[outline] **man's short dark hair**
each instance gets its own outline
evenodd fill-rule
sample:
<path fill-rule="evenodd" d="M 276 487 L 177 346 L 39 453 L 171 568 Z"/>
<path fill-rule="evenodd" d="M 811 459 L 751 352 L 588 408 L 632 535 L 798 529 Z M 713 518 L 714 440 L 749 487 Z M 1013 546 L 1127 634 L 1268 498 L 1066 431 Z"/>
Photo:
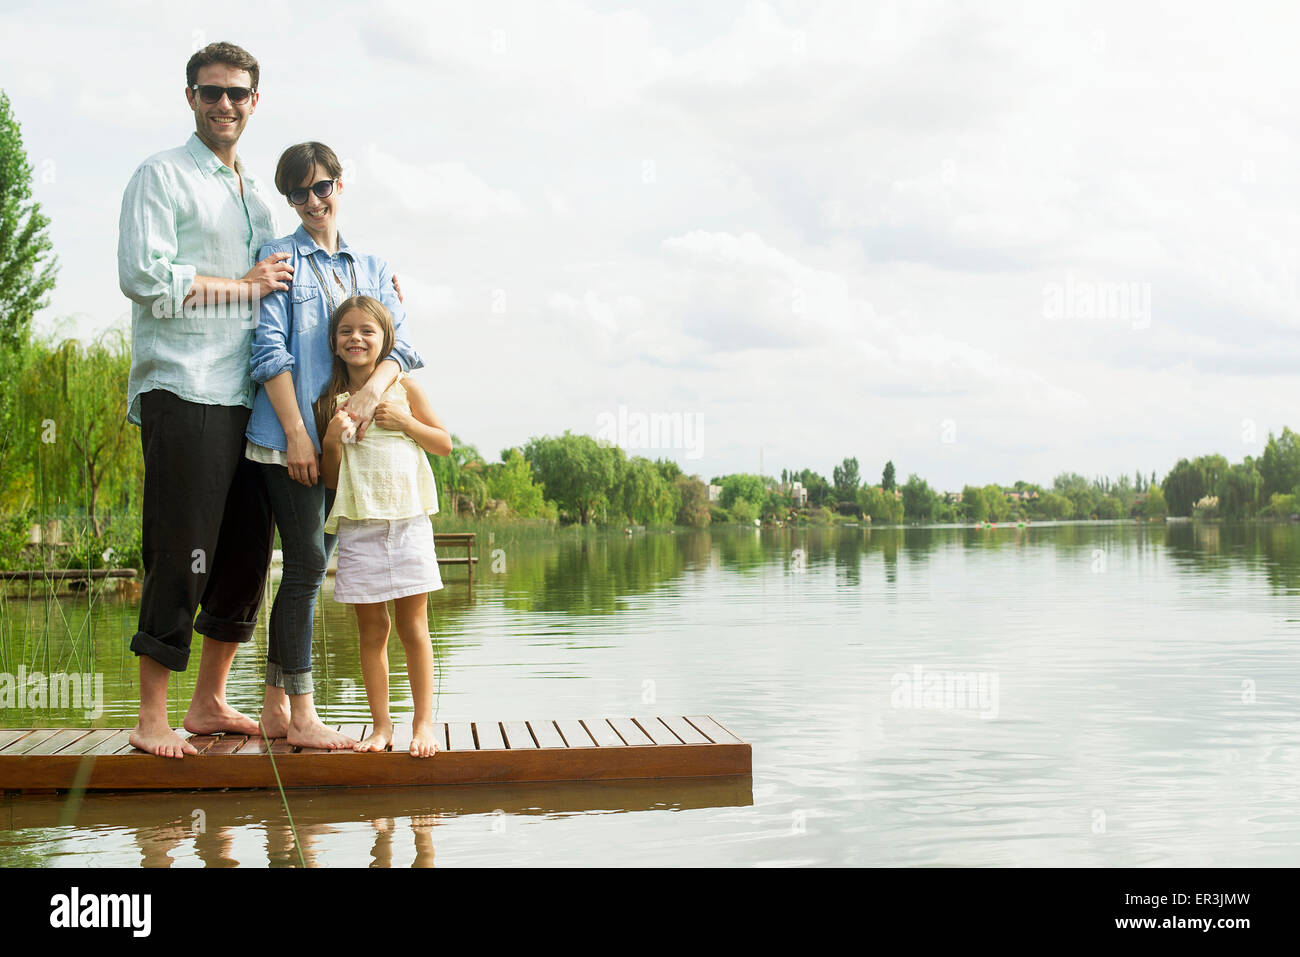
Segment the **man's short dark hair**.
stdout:
<path fill-rule="evenodd" d="M 287 196 L 289 192 L 298 187 L 303 180 L 313 174 L 315 167 L 318 163 L 331 178 L 338 179 L 342 174 L 342 167 L 334 151 L 329 147 L 319 142 L 311 141 L 290 146 L 283 152 L 278 162 L 275 174 L 275 184 L 278 191 Z"/>
<path fill-rule="evenodd" d="M 205 66 L 218 64 L 249 72 L 251 79 L 251 88 L 256 92 L 259 82 L 259 65 L 255 58 L 240 46 L 226 42 L 213 42 L 195 52 L 189 60 L 186 68 L 187 86 L 192 87 L 197 83 L 198 70 Z"/>

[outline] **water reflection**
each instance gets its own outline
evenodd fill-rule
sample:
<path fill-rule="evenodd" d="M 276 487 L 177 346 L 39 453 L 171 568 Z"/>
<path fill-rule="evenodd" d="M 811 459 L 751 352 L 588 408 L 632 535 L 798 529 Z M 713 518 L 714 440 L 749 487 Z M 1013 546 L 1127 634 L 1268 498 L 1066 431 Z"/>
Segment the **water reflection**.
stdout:
<path fill-rule="evenodd" d="M 158 866 L 388 866 L 527 863 L 886 864 L 1286 865 L 1300 862 L 1299 758 L 1293 744 L 1300 713 L 1294 596 L 1300 591 L 1300 527 L 1296 526 L 1125 522 L 988 528 L 728 528 L 504 543 L 502 563 L 481 562 L 472 593 L 457 583 L 431 597 L 442 721 L 714 713 L 754 745 L 754 776 L 739 782 L 648 782 L 442 789 L 290 792 L 288 816 L 277 794 L 86 795 L 72 818 L 64 797 L 12 797 L 0 811 L 0 863 L 45 867 L 76 862 Z M 135 707 L 135 661 L 125 649 L 137 610 L 131 599 L 64 597 L 52 602 L 11 593 L 0 608 L 0 668 L 90 669 L 105 675 L 106 710 L 96 726 L 128 727 Z M 368 721 L 351 614 L 325 591 L 313 657 L 321 712 L 332 723 Z M 898 705 L 892 680 L 917 668 L 998 676 L 997 715 Z M 230 696 L 238 708 L 257 709 L 265 634 L 237 655 Z M 75 708 L 0 710 L 9 727 L 88 725 Z M 401 651 L 391 663 L 394 714 L 410 714 Z M 178 719 L 194 679 L 178 679 L 169 699 Z M 194 832 L 194 810 L 206 811 L 206 830 Z"/>

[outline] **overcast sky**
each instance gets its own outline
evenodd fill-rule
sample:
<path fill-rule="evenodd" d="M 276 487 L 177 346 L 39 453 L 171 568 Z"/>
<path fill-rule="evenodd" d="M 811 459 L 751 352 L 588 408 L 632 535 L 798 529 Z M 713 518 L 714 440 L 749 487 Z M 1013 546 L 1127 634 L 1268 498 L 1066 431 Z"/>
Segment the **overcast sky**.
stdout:
<path fill-rule="evenodd" d="M 1049 483 L 1058 472 L 1164 474 L 1179 457 L 1217 451 L 1238 462 L 1285 424 L 1300 428 L 1295 375 L 1300 367 L 1296 13 L 1285 5 L 1182 3 L 440 3 L 6 3 L 0 24 L 7 39 L 0 84 L 13 100 L 62 269 L 40 327 L 87 337 L 129 316 L 115 276 L 116 232 L 122 189 L 141 159 L 184 142 L 194 125 L 183 95 L 185 61 L 199 44 L 229 39 L 260 59 L 262 100 L 240 143 L 241 158 L 268 183 L 282 148 L 310 138 L 329 143 L 346 163 L 342 231 L 350 243 L 388 258 L 399 273 L 434 404 L 453 432 L 495 461 L 503 448 L 567 429 L 591 435 L 620 416 L 680 414 L 688 430 L 638 454 L 670 457 L 704 478 L 729 472 L 812 468 L 825 474 L 850 455 L 874 483 L 886 459 L 943 489 L 1020 479 Z M 283 233 L 299 221 L 282 206 Z"/>

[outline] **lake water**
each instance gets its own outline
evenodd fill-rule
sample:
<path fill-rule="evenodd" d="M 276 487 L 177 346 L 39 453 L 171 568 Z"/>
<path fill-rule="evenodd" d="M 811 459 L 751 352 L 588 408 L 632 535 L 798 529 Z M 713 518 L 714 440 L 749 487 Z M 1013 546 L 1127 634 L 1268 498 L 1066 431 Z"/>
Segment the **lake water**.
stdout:
<path fill-rule="evenodd" d="M 294 866 L 299 865 L 873 865 L 1294 866 L 1300 862 L 1300 527 L 1121 523 L 971 529 L 720 529 L 485 543 L 472 598 L 454 568 L 430 604 L 440 663 L 437 721 L 496 720 L 663 714 L 714 714 L 753 746 L 753 779 L 288 792 L 288 815 L 278 793 L 249 792 L 7 797 L 0 811 L 0 865 Z M 106 711 L 96 726 L 129 727 L 135 720 L 135 662 L 124 650 L 137 614 L 130 601 L 101 601 L 87 618 L 85 599 L 30 603 L 11 591 L 0 616 L 5 669 L 91 666 L 106 675 Z M 330 723 L 368 721 L 350 610 L 333 602 L 326 585 L 315 650 L 318 708 Z M 232 703 L 250 713 L 258 707 L 264 635 L 237 656 L 229 688 Z M 79 714 L 0 711 L 5 726 L 86 726 Z M 396 719 L 411 709 L 399 643 L 390 641 Z M 173 689 L 177 724 L 192 684 L 192 673 Z"/>

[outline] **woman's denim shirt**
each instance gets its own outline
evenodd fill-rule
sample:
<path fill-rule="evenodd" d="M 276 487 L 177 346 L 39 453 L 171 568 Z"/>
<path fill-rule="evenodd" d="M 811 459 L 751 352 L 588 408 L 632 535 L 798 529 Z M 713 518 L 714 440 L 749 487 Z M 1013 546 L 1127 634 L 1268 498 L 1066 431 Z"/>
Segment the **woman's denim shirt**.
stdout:
<path fill-rule="evenodd" d="M 251 377 L 257 388 L 246 436 L 255 445 L 287 452 L 287 438 L 263 384 L 286 370 L 291 370 L 299 409 L 318 454 L 322 448 L 316 432 L 313 405 L 330 379 L 333 356 L 328 336 L 331 300 L 335 306 L 351 295 L 352 277 L 355 273 L 356 293 L 379 299 L 391 311 L 396 329 L 393 351 L 385 358 L 393 358 L 406 373 L 425 363 L 411 345 L 406 328 L 406 313 L 393 288 L 391 267 L 383 259 L 353 251 L 339 235 L 337 255 L 330 257 L 301 226 L 292 235 L 272 241 L 259 249 L 258 262 L 275 253 L 289 252 L 293 275 L 289 291 L 272 291 L 260 300 L 258 320 L 252 343 Z M 321 287 L 321 276 L 330 286 L 328 295 Z M 344 287 L 339 287 L 334 275 L 340 276 Z"/>

